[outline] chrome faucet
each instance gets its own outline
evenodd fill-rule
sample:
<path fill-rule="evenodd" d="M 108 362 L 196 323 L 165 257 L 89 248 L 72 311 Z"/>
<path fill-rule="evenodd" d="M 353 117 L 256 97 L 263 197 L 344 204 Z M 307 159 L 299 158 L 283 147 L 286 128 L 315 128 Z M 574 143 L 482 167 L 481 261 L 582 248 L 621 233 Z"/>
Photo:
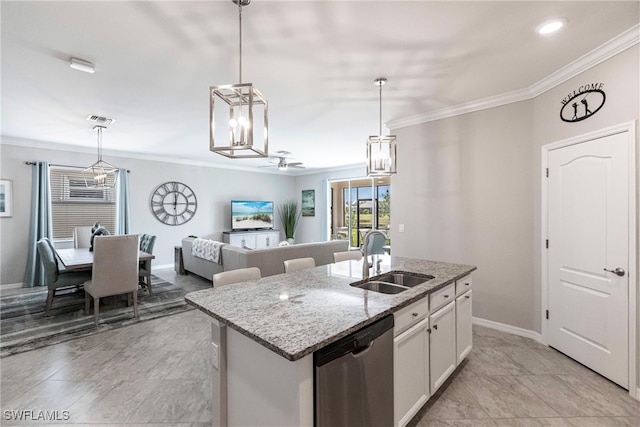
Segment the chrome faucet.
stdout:
<path fill-rule="evenodd" d="M 363 240 L 362 251 L 363 255 L 362 274 L 362 278 L 365 279 L 369 277 L 370 268 L 374 265 L 368 261 L 369 252 L 369 240 L 373 235 L 377 234 L 381 235 L 384 240 L 382 241 L 386 241 L 387 237 L 383 232 L 376 230 L 370 230 L 364 235 Z M 376 274 L 381 274 L 380 265 L 383 260 L 378 259 L 376 265 L 377 270 Z"/>

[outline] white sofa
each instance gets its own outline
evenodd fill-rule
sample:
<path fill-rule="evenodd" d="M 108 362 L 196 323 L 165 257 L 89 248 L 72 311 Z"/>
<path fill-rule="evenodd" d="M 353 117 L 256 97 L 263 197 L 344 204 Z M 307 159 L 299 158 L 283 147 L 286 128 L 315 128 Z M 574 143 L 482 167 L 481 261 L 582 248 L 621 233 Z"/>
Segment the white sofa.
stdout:
<path fill-rule="evenodd" d="M 251 250 L 226 244 L 221 248 L 222 264 L 218 264 L 192 255 L 192 245 L 194 238 L 183 238 L 182 243 L 182 253 L 185 270 L 211 280 L 214 273 L 249 267 L 259 267 L 262 277 L 284 273 L 284 261 L 289 259 L 307 257 L 313 257 L 317 265 L 325 265 L 333 262 L 333 253 L 348 250 L 348 240 L 338 240 L 323 242 L 305 243 L 287 246 L 277 246 L 272 248 Z"/>

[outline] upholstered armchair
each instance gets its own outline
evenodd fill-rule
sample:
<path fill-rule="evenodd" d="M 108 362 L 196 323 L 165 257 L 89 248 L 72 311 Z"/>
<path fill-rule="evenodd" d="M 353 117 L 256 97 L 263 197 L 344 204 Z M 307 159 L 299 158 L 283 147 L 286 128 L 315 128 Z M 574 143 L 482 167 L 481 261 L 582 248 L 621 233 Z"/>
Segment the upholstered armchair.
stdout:
<path fill-rule="evenodd" d="M 48 294 L 44 310 L 45 316 L 49 316 L 49 312 L 57 289 L 80 285 L 91 278 L 91 272 L 87 271 L 78 271 L 80 272 L 67 271 L 61 272 L 59 269 L 54 248 L 50 240 L 46 237 L 41 239 L 37 243 L 37 249 L 44 271 L 44 283 L 48 288 Z"/>
<path fill-rule="evenodd" d="M 94 260 L 91 281 L 84 283 L 85 295 L 85 314 L 90 314 L 90 299 L 93 298 L 94 304 L 94 317 L 95 325 L 99 326 L 99 300 L 103 297 L 122 294 L 132 294 L 133 298 L 134 316 L 138 317 L 137 301 L 138 289 L 138 265 L 139 261 L 138 242 L 138 235 L 115 235 L 111 236 L 97 236 L 94 240 Z"/>
<path fill-rule="evenodd" d="M 139 281 L 140 285 L 147 288 L 149 292 L 149 295 L 152 295 L 151 278 L 151 260 L 147 260 L 145 261 L 141 261 L 139 267 Z M 156 235 L 140 234 L 140 242 L 139 249 L 144 252 L 152 254 L 156 238 Z"/>

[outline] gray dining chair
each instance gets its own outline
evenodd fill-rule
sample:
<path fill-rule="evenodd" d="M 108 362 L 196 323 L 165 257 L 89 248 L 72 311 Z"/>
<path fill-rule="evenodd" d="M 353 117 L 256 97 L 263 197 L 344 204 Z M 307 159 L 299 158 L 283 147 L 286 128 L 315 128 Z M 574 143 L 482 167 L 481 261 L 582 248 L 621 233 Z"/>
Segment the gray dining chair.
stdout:
<path fill-rule="evenodd" d="M 49 316 L 50 310 L 56 290 L 80 285 L 91 278 L 91 272 L 87 271 L 81 271 L 77 272 L 71 271 L 60 271 L 57 261 L 54 247 L 50 240 L 46 237 L 41 239 L 37 242 L 37 251 L 44 270 L 44 283 L 48 289 L 48 293 L 45 305 L 44 312 L 45 316 Z"/>
<path fill-rule="evenodd" d="M 122 294 L 132 294 L 133 300 L 134 318 L 138 317 L 137 299 L 138 291 L 138 275 L 139 253 L 138 235 L 113 235 L 111 236 L 96 236 L 94 240 L 94 259 L 91 280 L 84 284 L 85 292 L 85 314 L 90 315 L 90 299 L 93 298 L 94 306 L 94 325 L 99 326 L 99 300 L 104 297 Z"/>
<path fill-rule="evenodd" d="M 255 267 L 250 267 L 246 268 L 243 268 L 221 272 L 213 275 L 212 280 L 214 288 L 222 286 L 236 283 L 240 282 L 258 280 L 261 278 L 261 272 L 259 268 Z"/>
<path fill-rule="evenodd" d="M 285 273 L 292 272 L 304 269 L 311 268 L 315 267 L 315 259 L 312 257 L 307 257 L 303 258 L 299 258 L 287 260 L 284 261 L 284 265 Z"/>
<path fill-rule="evenodd" d="M 151 280 L 151 260 L 147 260 L 139 262 L 139 282 L 142 287 L 146 287 L 149 291 L 149 295 L 153 295 L 152 291 Z M 139 249 L 144 252 L 152 254 L 156 238 L 155 235 L 144 234 L 140 234 L 140 238 Z"/>

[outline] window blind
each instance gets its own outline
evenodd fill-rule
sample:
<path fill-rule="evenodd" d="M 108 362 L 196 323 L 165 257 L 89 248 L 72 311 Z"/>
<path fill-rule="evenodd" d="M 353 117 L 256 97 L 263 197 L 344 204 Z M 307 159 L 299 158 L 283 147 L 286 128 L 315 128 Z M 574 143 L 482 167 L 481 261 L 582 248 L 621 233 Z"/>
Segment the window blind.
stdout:
<path fill-rule="evenodd" d="M 73 229 L 77 226 L 92 226 L 96 220 L 111 233 L 115 232 L 115 218 L 116 214 L 115 199 L 115 189 L 107 188 L 86 188 L 85 178 L 92 182 L 93 178 L 90 173 L 84 173 L 82 169 L 62 167 L 50 167 L 51 190 L 53 234 L 53 239 L 69 239 L 73 237 Z"/>

